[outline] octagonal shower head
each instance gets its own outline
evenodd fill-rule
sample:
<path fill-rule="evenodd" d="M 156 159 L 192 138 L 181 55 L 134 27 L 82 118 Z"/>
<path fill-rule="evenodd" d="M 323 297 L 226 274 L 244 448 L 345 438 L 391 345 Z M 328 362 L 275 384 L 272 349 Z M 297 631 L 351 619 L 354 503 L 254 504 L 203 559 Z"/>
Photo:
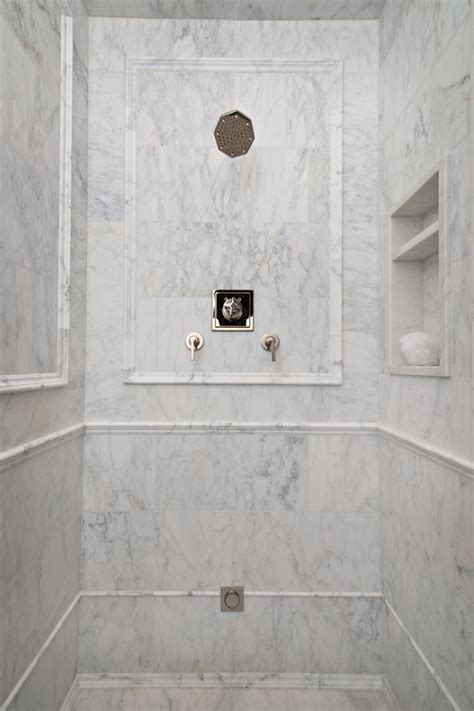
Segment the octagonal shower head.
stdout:
<path fill-rule="evenodd" d="M 229 157 L 234 158 L 246 154 L 250 148 L 255 138 L 251 119 L 237 109 L 220 116 L 214 132 L 215 137 L 218 148 Z"/>

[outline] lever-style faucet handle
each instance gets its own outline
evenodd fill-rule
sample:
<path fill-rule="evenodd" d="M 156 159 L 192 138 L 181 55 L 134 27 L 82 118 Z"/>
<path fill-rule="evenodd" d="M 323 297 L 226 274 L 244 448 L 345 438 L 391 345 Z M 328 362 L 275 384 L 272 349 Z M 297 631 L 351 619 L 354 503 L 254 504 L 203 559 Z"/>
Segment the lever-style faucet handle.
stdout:
<path fill-rule="evenodd" d="M 192 352 L 190 357 L 191 361 L 195 361 L 195 352 L 200 350 L 204 344 L 204 338 L 201 333 L 196 332 L 192 332 L 186 336 L 185 343 L 187 348 Z"/>
<path fill-rule="evenodd" d="M 271 352 L 272 362 L 276 362 L 276 351 L 280 345 L 280 339 L 277 334 L 267 333 L 262 336 L 261 341 L 261 345 L 264 350 Z"/>

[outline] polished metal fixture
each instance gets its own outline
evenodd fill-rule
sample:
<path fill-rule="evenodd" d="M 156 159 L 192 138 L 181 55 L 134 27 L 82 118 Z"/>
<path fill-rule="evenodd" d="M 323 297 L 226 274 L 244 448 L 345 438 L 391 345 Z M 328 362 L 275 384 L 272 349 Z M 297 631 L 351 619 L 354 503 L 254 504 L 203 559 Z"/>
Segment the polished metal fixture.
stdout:
<path fill-rule="evenodd" d="M 244 586 L 226 586 L 221 588 L 220 591 L 221 611 L 226 612 L 238 612 L 244 610 Z"/>
<path fill-rule="evenodd" d="M 185 341 L 186 346 L 191 352 L 191 361 L 195 361 L 195 352 L 201 350 L 204 344 L 204 337 L 198 332 L 191 332 L 186 336 Z"/>
<path fill-rule="evenodd" d="M 243 312 L 242 298 L 233 296 L 225 299 L 222 309 L 222 314 L 225 319 L 230 322 L 233 322 L 241 319 Z"/>
<path fill-rule="evenodd" d="M 280 345 L 280 339 L 278 334 L 267 333 L 262 336 L 261 341 L 261 345 L 264 350 L 271 352 L 272 362 L 276 362 L 276 351 Z"/>
<path fill-rule="evenodd" d="M 218 148 L 229 157 L 234 158 L 246 154 L 250 148 L 255 138 L 252 122 L 250 118 L 238 110 L 235 110 L 221 115 L 215 129 L 214 134 Z"/>
<path fill-rule="evenodd" d="M 214 290 L 212 294 L 212 331 L 253 331 L 253 290 Z"/>

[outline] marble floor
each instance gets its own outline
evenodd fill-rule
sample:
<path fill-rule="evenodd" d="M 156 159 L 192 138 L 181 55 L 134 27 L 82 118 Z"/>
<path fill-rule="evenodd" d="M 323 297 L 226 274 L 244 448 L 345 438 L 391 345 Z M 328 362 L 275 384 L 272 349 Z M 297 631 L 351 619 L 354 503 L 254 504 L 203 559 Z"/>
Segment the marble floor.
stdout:
<path fill-rule="evenodd" d="M 223 689 L 162 688 L 158 689 L 135 688 L 125 689 L 80 689 L 72 707 L 72 711 L 237 711 L 392 711 L 385 699 L 382 691 L 349 691 L 310 689 L 257 689 L 245 688 Z"/>

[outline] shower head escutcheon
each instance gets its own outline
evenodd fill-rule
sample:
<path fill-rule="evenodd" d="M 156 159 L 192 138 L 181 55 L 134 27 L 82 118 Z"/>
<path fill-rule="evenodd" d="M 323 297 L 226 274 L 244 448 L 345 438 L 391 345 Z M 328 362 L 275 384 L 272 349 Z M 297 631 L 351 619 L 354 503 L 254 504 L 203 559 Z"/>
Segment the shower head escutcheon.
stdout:
<path fill-rule="evenodd" d="M 255 138 L 252 122 L 250 118 L 238 110 L 234 110 L 221 115 L 215 129 L 214 134 L 218 148 L 229 157 L 234 158 L 246 154 L 250 148 Z"/>

